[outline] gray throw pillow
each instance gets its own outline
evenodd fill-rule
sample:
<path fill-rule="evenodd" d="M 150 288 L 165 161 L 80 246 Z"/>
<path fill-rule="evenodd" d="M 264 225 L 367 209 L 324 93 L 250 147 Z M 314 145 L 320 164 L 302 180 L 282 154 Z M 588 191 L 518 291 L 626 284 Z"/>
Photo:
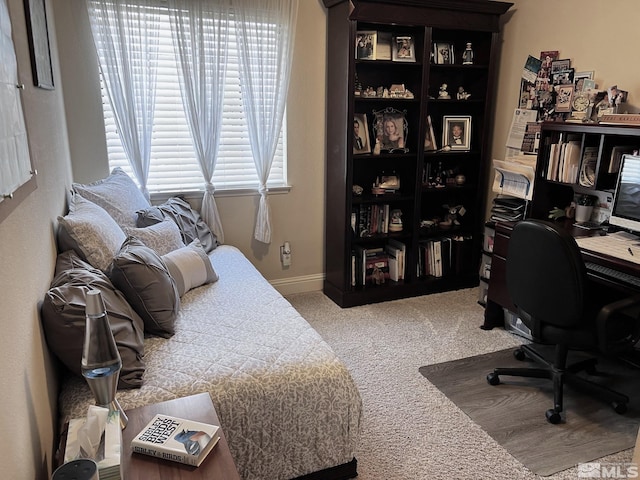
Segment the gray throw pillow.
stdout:
<path fill-rule="evenodd" d="M 85 295 L 90 289 L 97 289 L 101 291 L 114 337 L 122 362 L 122 367 L 119 378 L 118 388 L 137 388 L 142 385 L 145 366 L 143 361 L 144 349 L 144 329 L 142 320 L 127 302 L 123 295 L 112 284 L 105 274 L 79 258 L 75 252 L 67 251 L 59 254 L 56 265 L 56 274 L 49 291 L 45 295 L 41 310 L 43 327 L 47 343 L 52 353 L 74 374 L 81 376 L 81 360 L 86 320 L 85 315 L 86 306 Z"/>
<path fill-rule="evenodd" d="M 193 240 L 198 239 L 206 252 L 209 253 L 217 247 L 218 243 L 216 238 L 202 218 L 199 213 L 191 208 L 190 204 L 183 199 L 178 197 L 171 197 L 163 204 L 139 210 L 138 213 L 137 223 L 138 227 L 144 227 L 156 224 L 166 218 L 172 219 L 176 224 L 180 230 L 184 244 L 189 245 Z"/>
<path fill-rule="evenodd" d="M 188 245 L 180 249 L 174 251 L 162 256 L 162 259 L 165 263 L 178 288 L 180 297 L 190 290 L 199 286 L 217 281 L 219 277 L 213 268 L 210 259 L 202 247 L 199 240 L 197 239 Z"/>
<path fill-rule="evenodd" d="M 174 323 L 180 307 L 180 299 L 176 285 L 166 266 L 158 254 L 135 237 L 128 237 L 121 249 L 114 259 L 108 274 L 114 284 L 123 294 L 133 308 L 144 321 L 145 332 L 167 338 L 175 334 Z"/>
<path fill-rule="evenodd" d="M 63 217 L 58 217 L 59 224 L 58 233 L 58 245 L 61 252 L 71 249 L 77 252 L 80 257 L 90 263 L 93 267 L 104 270 L 110 265 L 111 261 L 120 248 L 126 237 L 122 230 L 104 209 L 78 194 L 73 194 L 69 201 L 69 213 Z"/>
<path fill-rule="evenodd" d="M 158 223 L 145 227 L 124 227 L 125 233 L 129 236 L 133 236 L 137 238 L 145 245 L 153 249 L 157 254 L 161 256 L 174 250 L 184 247 L 181 234 L 176 224 L 168 218 Z"/>
<path fill-rule="evenodd" d="M 118 225 L 132 227 L 136 227 L 136 211 L 140 209 L 148 208 L 150 204 L 132 179 L 120 168 L 114 168 L 111 174 L 107 177 L 101 180 L 88 184 L 73 183 L 72 187 L 74 191 L 79 193 L 84 197 L 105 209 Z"/>

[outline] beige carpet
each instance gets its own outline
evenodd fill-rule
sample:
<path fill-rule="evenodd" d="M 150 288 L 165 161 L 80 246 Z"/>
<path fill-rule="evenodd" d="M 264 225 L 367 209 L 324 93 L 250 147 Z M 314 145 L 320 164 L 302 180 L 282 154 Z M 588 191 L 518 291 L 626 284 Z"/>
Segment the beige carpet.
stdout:
<path fill-rule="evenodd" d="M 579 463 L 585 463 L 601 457 L 606 453 L 613 454 L 634 446 L 640 420 L 640 399 L 635 392 L 640 392 L 640 371 L 600 359 L 598 367 L 598 375 L 591 378 L 599 383 L 616 388 L 630 397 L 627 414 L 617 415 L 609 405 L 590 396 L 566 387 L 564 398 L 564 416 L 567 421 L 557 425 L 548 424 L 545 417 L 545 411 L 553 406 L 552 382 L 542 379 L 525 379 L 507 376 L 501 377 L 501 385 L 491 387 L 486 380 L 486 375 L 496 367 L 522 367 L 537 366 L 533 361 L 520 362 L 513 357 L 513 348 L 500 351 L 420 368 L 420 372 L 495 440 L 533 472 L 545 476 L 567 469 Z M 547 348 L 547 359 L 554 351 Z"/>
<path fill-rule="evenodd" d="M 475 480 L 492 479 L 525 480 L 543 478 L 551 480 L 577 480 L 576 466 L 548 477 L 539 477 L 524 466 L 440 391 L 418 372 L 419 367 L 501 350 L 519 345 L 522 339 L 500 329 L 482 331 L 483 309 L 477 304 L 478 292 L 476 288 L 347 309 L 340 308 L 319 292 L 290 295 L 288 299 L 328 342 L 349 368 L 363 396 L 364 414 L 361 442 L 357 452 L 359 480 Z M 630 449 L 603 459 L 609 462 L 630 462 L 632 453 Z"/>

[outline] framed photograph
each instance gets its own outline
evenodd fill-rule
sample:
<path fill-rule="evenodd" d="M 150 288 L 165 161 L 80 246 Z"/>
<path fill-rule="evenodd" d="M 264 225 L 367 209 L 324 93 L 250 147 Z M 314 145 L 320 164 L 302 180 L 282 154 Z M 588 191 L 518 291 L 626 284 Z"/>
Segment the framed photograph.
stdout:
<path fill-rule="evenodd" d="M 538 73 L 538 77 L 547 78 L 550 76 L 551 68 L 553 61 L 559 59 L 559 51 L 553 50 L 555 51 L 541 51 L 540 55 L 540 59 L 542 62 L 540 69 Z"/>
<path fill-rule="evenodd" d="M 427 128 L 425 136 L 424 147 L 424 151 L 437 151 L 438 149 L 434 133 L 431 117 L 427 115 Z"/>
<path fill-rule="evenodd" d="M 443 116 L 443 124 L 442 145 L 450 147 L 451 150 L 470 150 L 471 142 L 471 116 Z"/>
<path fill-rule="evenodd" d="M 371 146 L 369 136 L 369 131 L 366 114 L 354 114 L 353 129 L 353 154 L 362 154 L 371 153 Z"/>
<path fill-rule="evenodd" d="M 34 85 L 40 88 L 51 90 L 54 88 L 53 75 L 50 52 L 47 18 L 45 4 L 45 0 L 24 0 L 24 3 L 31 60 Z"/>
<path fill-rule="evenodd" d="M 355 58 L 361 60 L 376 60 L 377 38 L 377 31 L 357 31 L 356 33 Z"/>
<path fill-rule="evenodd" d="M 574 91 L 574 84 L 568 85 L 561 85 L 557 86 L 557 94 L 556 98 L 555 111 L 559 113 L 571 112 L 572 108 L 572 102 Z"/>
<path fill-rule="evenodd" d="M 415 48 L 415 44 L 413 36 L 397 36 L 393 38 L 392 49 L 392 61 L 416 62 Z"/>
<path fill-rule="evenodd" d="M 433 44 L 434 64 L 454 64 L 454 49 L 452 44 L 446 43 L 442 43 L 438 42 Z"/>
<path fill-rule="evenodd" d="M 380 150 L 392 153 L 408 152 L 408 148 L 406 148 L 406 138 L 408 130 L 408 124 L 405 115 L 407 111 L 400 111 L 390 107 L 383 110 L 374 111 L 374 126 L 375 142 L 380 145 Z"/>
<path fill-rule="evenodd" d="M 555 72 L 551 74 L 552 78 L 552 83 L 555 85 L 574 85 L 574 69 L 569 69 Z"/>
<path fill-rule="evenodd" d="M 570 69 L 571 65 L 571 63 L 570 59 L 556 59 L 558 60 L 553 60 L 551 64 L 551 72 L 552 74 L 557 72 L 566 70 Z"/>
<path fill-rule="evenodd" d="M 574 80 L 575 92 L 582 92 L 585 87 L 584 83 L 586 79 L 587 80 L 592 80 L 594 76 L 595 71 L 585 71 L 581 72 L 574 72 Z"/>

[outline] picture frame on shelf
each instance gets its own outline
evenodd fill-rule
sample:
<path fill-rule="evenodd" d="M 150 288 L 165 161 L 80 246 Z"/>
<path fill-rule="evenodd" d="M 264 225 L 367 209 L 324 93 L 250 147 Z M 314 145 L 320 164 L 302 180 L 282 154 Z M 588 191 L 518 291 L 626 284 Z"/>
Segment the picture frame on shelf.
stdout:
<path fill-rule="evenodd" d="M 445 115 L 443 118 L 443 122 L 442 145 L 447 146 L 452 150 L 459 151 L 466 151 L 470 150 L 471 144 L 471 132 L 472 116 L 459 116 Z"/>
<path fill-rule="evenodd" d="M 552 61 L 551 66 L 551 74 L 558 72 L 567 70 L 571 68 L 571 60 L 569 59 L 556 59 Z"/>
<path fill-rule="evenodd" d="M 552 83 L 555 85 L 563 85 L 574 84 L 574 69 L 564 70 L 555 72 L 551 74 L 552 76 Z"/>
<path fill-rule="evenodd" d="M 585 87 L 584 83 L 586 79 L 587 80 L 593 80 L 595 71 L 584 71 L 580 72 L 574 72 L 574 78 L 575 92 L 582 92 Z"/>
<path fill-rule="evenodd" d="M 353 154 L 367 154 L 371 153 L 371 145 L 369 135 L 369 129 L 367 119 L 367 115 L 363 113 L 354 113 L 353 130 L 354 137 L 353 140 Z"/>
<path fill-rule="evenodd" d="M 376 60 L 377 40 L 377 31 L 373 30 L 356 31 L 355 48 L 355 58 L 359 60 Z"/>
<path fill-rule="evenodd" d="M 424 147 L 424 151 L 427 152 L 437 151 L 438 149 L 432 123 L 431 117 L 429 114 L 427 117 L 427 127 L 425 136 Z"/>
<path fill-rule="evenodd" d="M 390 153 L 405 153 L 409 151 L 406 146 L 406 142 L 408 130 L 408 123 L 406 119 L 406 111 L 402 111 L 388 107 L 382 110 L 373 110 L 374 120 L 373 128 L 376 145 L 376 150 L 379 146 L 380 151 L 384 151 Z"/>
<path fill-rule="evenodd" d="M 392 36 L 391 32 L 386 32 L 378 31 L 377 34 L 376 60 L 381 60 L 392 61 Z"/>
<path fill-rule="evenodd" d="M 555 107 L 555 111 L 559 113 L 566 113 L 571 112 L 572 108 L 572 101 L 575 87 L 573 83 L 566 85 L 558 85 L 556 90 L 557 90 L 556 102 Z"/>
<path fill-rule="evenodd" d="M 440 42 L 435 42 L 433 45 L 434 63 L 441 65 L 449 65 L 454 63 L 454 49 L 453 44 Z"/>
<path fill-rule="evenodd" d="M 407 35 L 401 36 L 394 36 L 392 46 L 392 60 L 398 62 L 416 62 L 415 47 L 415 41 L 413 36 Z"/>

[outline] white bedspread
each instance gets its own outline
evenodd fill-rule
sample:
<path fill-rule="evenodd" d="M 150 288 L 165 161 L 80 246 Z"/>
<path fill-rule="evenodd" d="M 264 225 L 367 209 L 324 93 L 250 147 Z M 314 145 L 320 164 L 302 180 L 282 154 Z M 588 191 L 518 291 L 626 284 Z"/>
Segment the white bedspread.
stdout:
<path fill-rule="evenodd" d="M 244 479 L 288 479 L 351 461 L 354 457 L 360 427 L 361 397 L 347 369 L 321 337 L 277 291 L 268 283 L 239 250 L 230 246 L 219 246 L 210 256 L 220 278 L 218 282 L 192 290 L 183 296 L 181 309 L 176 324 L 176 334 L 170 339 L 148 338 L 145 342 L 146 371 L 141 389 L 118 391 L 117 399 L 125 409 L 203 392 L 210 393 L 239 472 Z M 61 418 L 83 416 L 93 399 L 83 379 L 74 377 L 65 380 L 60 397 Z"/>

